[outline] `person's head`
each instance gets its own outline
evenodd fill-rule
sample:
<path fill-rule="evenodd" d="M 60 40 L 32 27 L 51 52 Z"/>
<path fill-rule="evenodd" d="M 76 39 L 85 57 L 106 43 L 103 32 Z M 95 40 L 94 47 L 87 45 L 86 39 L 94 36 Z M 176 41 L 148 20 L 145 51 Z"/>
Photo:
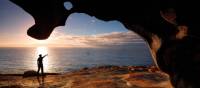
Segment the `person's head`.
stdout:
<path fill-rule="evenodd" d="M 42 54 L 39 54 L 39 57 L 42 57 Z"/>

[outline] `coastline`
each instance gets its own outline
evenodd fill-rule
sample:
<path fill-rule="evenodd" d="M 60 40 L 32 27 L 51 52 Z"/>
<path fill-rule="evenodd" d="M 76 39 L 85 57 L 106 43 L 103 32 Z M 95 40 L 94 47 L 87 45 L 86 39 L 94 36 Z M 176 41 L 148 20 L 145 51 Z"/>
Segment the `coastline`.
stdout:
<path fill-rule="evenodd" d="M 63 74 L 57 73 L 46 73 L 46 76 L 42 77 L 43 76 L 36 77 L 38 76 L 31 76 L 23 77 L 24 74 L 0 74 L 0 88 L 33 88 L 37 87 L 48 88 L 58 88 L 62 87 L 67 88 L 136 88 L 147 87 L 156 88 L 154 87 L 161 88 L 172 88 L 169 80 L 169 76 L 166 74 L 160 71 L 154 66 L 147 66 L 149 67 L 143 66 L 100 66 L 98 67 L 86 68 L 82 68 L 82 69 L 70 72 L 67 72 Z"/>

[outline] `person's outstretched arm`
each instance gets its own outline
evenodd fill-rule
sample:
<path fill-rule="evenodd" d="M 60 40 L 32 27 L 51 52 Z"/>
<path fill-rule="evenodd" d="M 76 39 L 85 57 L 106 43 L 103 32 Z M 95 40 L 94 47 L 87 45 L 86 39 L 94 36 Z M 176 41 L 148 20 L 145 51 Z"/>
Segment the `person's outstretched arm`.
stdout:
<path fill-rule="evenodd" d="M 47 56 L 49 54 L 47 54 L 43 56 L 43 58 Z"/>

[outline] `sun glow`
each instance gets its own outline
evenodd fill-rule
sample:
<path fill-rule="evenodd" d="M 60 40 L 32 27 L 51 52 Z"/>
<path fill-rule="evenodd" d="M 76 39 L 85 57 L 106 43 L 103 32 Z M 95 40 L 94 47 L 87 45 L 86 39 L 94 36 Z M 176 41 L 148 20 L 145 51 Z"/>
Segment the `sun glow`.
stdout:
<path fill-rule="evenodd" d="M 37 47 L 36 54 L 38 58 L 39 54 L 42 54 L 43 57 L 44 55 L 48 54 L 48 48 L 44 46 L 39 46 L 41 47 Z M 48 69 L 48 67 L 49 59 L 47 55 L 43 60 L 44 70 L 47 69 Z"/>
<path fill-rule="evenodd" d="M 48 41 L 46 40 L 35 40 L 35 44 L 39 46 L 46 46 L 48 43 Z M 43 49 L 44 49 L 44 48 L 43 47 Z"/>

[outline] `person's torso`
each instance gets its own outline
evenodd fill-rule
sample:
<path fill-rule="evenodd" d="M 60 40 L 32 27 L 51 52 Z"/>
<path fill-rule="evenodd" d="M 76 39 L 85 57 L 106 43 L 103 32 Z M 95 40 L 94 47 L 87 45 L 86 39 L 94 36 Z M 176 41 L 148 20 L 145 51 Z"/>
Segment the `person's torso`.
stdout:
<path fill-rule="evenodd" d="M 40 57 L 39 56 L 38 61 L 41 65 L 43 60 L 43 59 L 44 58 Z"/>

